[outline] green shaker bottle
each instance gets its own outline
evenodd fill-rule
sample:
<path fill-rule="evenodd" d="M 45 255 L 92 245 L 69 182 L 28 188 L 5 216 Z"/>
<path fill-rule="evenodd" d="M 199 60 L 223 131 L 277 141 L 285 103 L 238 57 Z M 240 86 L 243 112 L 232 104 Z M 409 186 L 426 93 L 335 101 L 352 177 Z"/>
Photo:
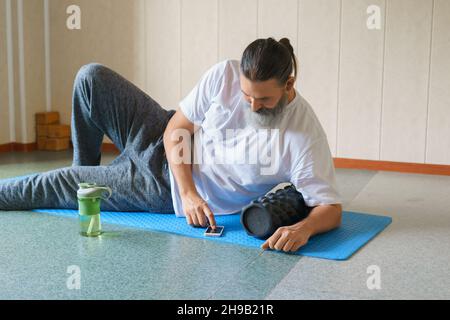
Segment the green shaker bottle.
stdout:
<path fill-rule="evenodd" d="M 79 208 L 79 212 L 80 234 L 89 237 L 96 237 L 101 234 L 100 209 L 100 204 L 102 199 L 106 200 L 112 195 L 112 191 L 109 187 L 103 186 L 98 186 L 94 183 L 78 183 L 79 189 L 77 193 Z M 107 199 L 102 196 L 106 193 L 108 193 Z"/>

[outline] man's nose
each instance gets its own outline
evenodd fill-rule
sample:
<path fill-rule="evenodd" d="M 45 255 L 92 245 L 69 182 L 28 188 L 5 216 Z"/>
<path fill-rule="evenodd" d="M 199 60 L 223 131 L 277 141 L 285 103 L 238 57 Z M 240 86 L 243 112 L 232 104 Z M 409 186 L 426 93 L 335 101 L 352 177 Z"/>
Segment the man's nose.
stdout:
<path fill-rule="evenodd" d="M 262 108 L 262 104 L 258 102 L 253 99 L 252 98 L 251 104 L 251 108 L 253 112 L 257 112 L 258 110 Z"/>

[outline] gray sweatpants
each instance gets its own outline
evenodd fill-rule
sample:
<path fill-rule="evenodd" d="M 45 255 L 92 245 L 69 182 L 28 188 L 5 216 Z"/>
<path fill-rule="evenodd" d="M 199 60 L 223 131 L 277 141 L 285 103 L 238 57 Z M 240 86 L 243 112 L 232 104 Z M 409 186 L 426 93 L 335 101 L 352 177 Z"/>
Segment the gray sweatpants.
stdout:
<path fill-rule="evenodd" d="M 26 210 L 36 208 L 58 208 L 77 209 L 77 184 L 81 182 L 93 182 L 111 187 L 113 194 L 110 200 L 102 200 L 102 210 L 119 211 L 173 212 L 168 166 L 163 143 L 163 133 L 168 122 L 176 111 L 163 109 L 159 104 L 130 82 L 112 70 L 100 64 L 92 63 L 82 67 L 76 75 L 73 92 L 72 129 L 72 139 L 74 150 L 73 166 L 37 174 L 11 182 L 0 180 L 0 210 Z M 104 135 L 108 136 L 122 153 L 111 164 L 104 166 L 100 165 L 101 155 L 101 147 Z"/>

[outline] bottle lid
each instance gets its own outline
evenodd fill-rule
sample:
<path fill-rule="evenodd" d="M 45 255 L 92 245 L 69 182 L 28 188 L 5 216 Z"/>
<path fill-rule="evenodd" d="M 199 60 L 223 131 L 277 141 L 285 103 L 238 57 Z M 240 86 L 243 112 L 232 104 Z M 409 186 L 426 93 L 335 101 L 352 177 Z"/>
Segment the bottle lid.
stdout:
<path fill-rule="evenodd" d="M 109 187 L 105 186 L 99 186 L 94 183 L 81 183 L 77 185 L 81 188 L 77 191 L 77 194 L 78 198 L 82 199 L 91 198 L 100 198 L 105 200 L 112 196 L 112 191 Z M 108 194 L 106 198 L 105 199 L 104 194 L 106 193 Z"/>
<path fill-rule="evenodd" d="M 96 183 L 79 183 L 78 185 L 80 189 L 82 189 L 91 188 L 96 186 Z"/>

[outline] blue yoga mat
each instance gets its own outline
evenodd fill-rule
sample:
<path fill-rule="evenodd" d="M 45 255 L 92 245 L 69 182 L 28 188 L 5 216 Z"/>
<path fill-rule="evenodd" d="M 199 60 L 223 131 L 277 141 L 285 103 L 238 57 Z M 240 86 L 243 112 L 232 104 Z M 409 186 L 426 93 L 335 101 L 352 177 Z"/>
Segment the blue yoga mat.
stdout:
<path fill-rule="evenodd" d="M 223 237 L 204 237 L 204 228 L 194 228 L 188 225 L 184 218 L 178 218 L 173 214 L 150 213 L 144 212 L 111 212 L 101 211 L 102 222 L 148 230 L 166 232 L 196 238 L 207 239 L 213 241 L 237 244 L 249 247 L 259 248 L 264 241 L 248 236 L 240 223 L 240 218 L 239 214 L 222 216 L 215 216 L 217 225 L 225 226 Z M 390 217 L 351 212 L 343 212 L 342 223 L 341 227 L 326 233 L 312 237 L 306 245 L 293 254 L 336 260 L 346 260 L 389 225 L 393 221 Z M 79 213 L 75 210 L 51 209 L 38 209 L 34 212 L 43 212 L 58 216 L 77 218 Z"/>
<path fill-rule="evenodd" d="M 309 239 L 308 243 L 293 254 L 333 260 L 346 260 L 388 226 L 392 221 L 391 217 L 343 211 L 342 223 L 340 227 L 329 232 L 315 236 Z M 102 222 L 148 230 L 166 232 L 196 238 L 200 238 L 215 241 L 237 244 L 249 247 L 259 248 L 264 241 L 248 236 L 240 223 L 240 215 L 215 216 L 217 224 L 225 226 L 223 237 L 204 237 L 204 228 L 194 228 L 186 224 L 185 218 L 178 218 L 173 214 L 168 214 L 141 212 L 110 212 L 102 211 Z M 54 209 L 36 209 L 35 212 L 43 212 L 58 216 L 78 218 L 78 210 Z M 15 180 L 29 176 L 29 175 L 0 180 L 3 182 Z"/>

